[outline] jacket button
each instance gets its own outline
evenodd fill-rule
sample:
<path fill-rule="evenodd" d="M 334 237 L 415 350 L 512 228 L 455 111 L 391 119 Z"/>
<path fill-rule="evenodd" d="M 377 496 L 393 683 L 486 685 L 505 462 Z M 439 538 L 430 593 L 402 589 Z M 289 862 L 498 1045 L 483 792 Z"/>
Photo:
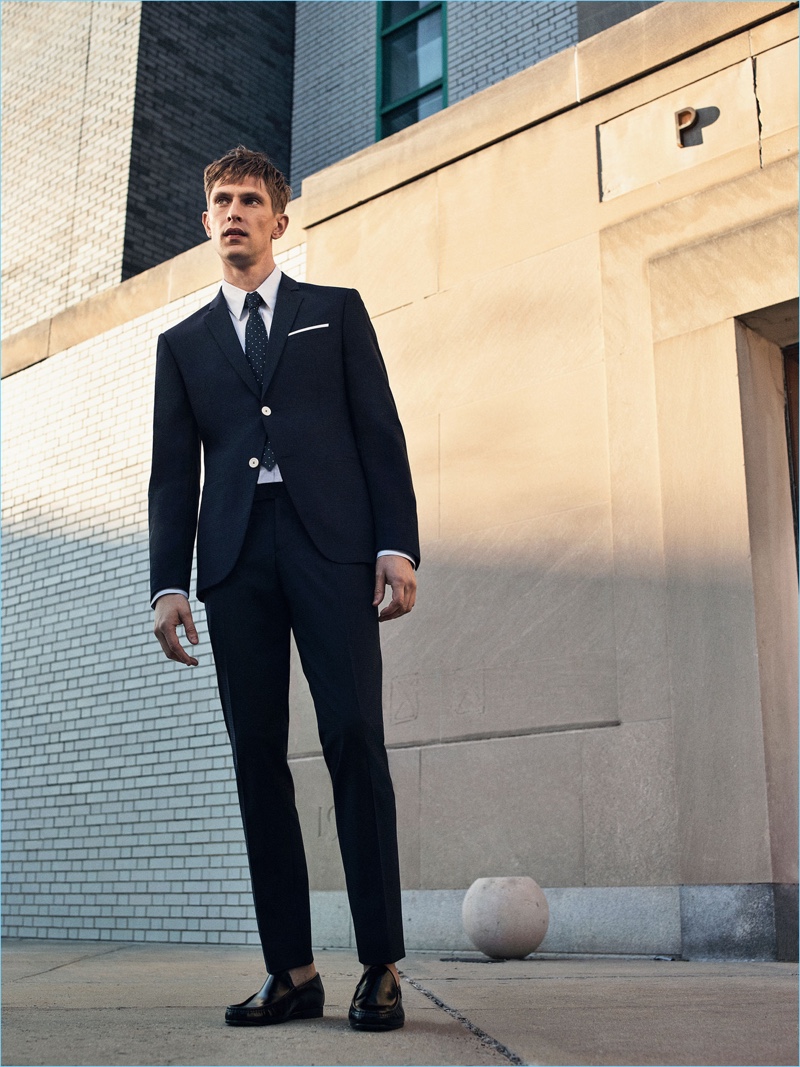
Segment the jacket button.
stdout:
<path fill-rule="evenodd" d="M 255 468 L 259 466 L 259 462 L 258 458 L 253 457 L 248 460 L 250 468 Z"/>
<path fill-rule="evenodd" d="M 268 406 L 263 406 L 261 410 L 261 411 L 264 416 L 268 416 L 271 415 L 271 408 Z"/>

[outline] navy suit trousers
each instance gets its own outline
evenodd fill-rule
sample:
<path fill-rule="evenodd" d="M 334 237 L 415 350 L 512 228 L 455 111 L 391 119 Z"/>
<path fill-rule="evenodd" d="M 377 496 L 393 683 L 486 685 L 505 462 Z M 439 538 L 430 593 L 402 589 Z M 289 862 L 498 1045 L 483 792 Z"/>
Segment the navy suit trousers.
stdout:
<path fill-rule="evenodd" d="M 259 932 L 268 972 L 272 973 L 307 964 L 312 960 L 308 874 L 288 759 L 290 630 L 294 636 L 314 703 L 322 749 L 332 782 L 337 828 L 359 958 L 365 964 L 392 962 L 404 956 L 394 794 L 385 750 L 382 711 L 382 669 L 376 609 L 372 607 L 374 567 L 364 563 L 338 564 L 323 557 L 309 538 L 282 483 L 258 486 L 242 551 L 229 577 L 206 592 L 205 604 L 225 721 L 231 741 Z"/>

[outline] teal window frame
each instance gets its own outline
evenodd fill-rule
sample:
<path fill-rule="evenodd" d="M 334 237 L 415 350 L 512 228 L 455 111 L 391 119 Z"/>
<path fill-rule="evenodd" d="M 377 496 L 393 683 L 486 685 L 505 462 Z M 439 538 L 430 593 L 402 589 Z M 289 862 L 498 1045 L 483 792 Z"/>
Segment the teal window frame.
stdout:
<path fill-rule="evenodd" d="M 376 141 L 392 134 L 385 132 L 385 121 L 389 115 L 398 109 L 438 89 L 442 92 L 442 111 L 448 104 L 447 79 L 447 0 L 433 0 L 404 18 L 389 25 L 384 25 L 385 2 L 377 0 L 377 42 Z M 411 92 L 402 97 L 387 103 L 383 100 L 384 84 L 384 45 L 386 40 L 397 32 L 437 10 L 441 11 L 442 53 L 442 76 Z"/>

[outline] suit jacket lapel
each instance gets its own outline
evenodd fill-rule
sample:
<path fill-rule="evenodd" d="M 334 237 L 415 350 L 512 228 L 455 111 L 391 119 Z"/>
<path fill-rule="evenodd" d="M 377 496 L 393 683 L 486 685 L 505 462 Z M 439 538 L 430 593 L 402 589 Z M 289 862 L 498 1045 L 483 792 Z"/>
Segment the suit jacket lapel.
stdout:
<path fill-rule="evenodd" d="M 259 397 L 260 393 L 258 384 L 240 343 L 231 319 L 227 303 L 221 289 L 203 319 L 216 341 L 231 364 L 247 386 Z"/>
<path fill-rule="evenodd" d="M 271 381 L 287 340 L 288 335 L 303 299 L 298 283 L 286 275 L 282 275 L 270 330 L 264 372 L 262 396 L 266 391 Z"/>

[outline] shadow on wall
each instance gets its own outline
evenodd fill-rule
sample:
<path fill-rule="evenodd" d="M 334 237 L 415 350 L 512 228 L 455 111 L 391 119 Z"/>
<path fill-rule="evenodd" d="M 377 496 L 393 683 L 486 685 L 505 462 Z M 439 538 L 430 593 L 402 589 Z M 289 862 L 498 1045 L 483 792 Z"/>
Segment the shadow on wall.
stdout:
<path fill-rule="evenodd" d="M 659 692 L 637 722 L 618 723 L 619 657 L 613 618 L 614 582 L 632 586 L 648 579 L 612 572 L 606 508 L 564 516 L 560 536 L 543 539 L 541 522 L 515 524 L 457 545 L 430 544 L 425 551 L 420 602 L 412 617 L 384 630 L 387 736 L 397 790 L 405 887 L 463 888 L 482 875 L 529 873 L 548 886 L 678 883 L 674 756 L 668 692 Z M 219 710 L 202 608 L 196 615 L 201 635 L 201 667 L 189 672 L 163 660 L 150 628 L 145 536 L 40 537 L 9 529 L 5 534 L 4 823 L 6 931 L 12 935 L 236 942 L 253 938 L 249 885 L 226 735 Z M 314 889 L 341 888 L 341 871 L 324 766 L 317 753 L 315 724 L 306 686 L 298 679 L 293 691 L 292 760 Z M 693 650 L 701 660 L 731 637 L 713 607 L 745 596 L 721 566 L 686 578 L 698 603 L 709 603 L 709 648 Z M 724 698 L 739 708 L 751 698 L 733 685 Z"/>

